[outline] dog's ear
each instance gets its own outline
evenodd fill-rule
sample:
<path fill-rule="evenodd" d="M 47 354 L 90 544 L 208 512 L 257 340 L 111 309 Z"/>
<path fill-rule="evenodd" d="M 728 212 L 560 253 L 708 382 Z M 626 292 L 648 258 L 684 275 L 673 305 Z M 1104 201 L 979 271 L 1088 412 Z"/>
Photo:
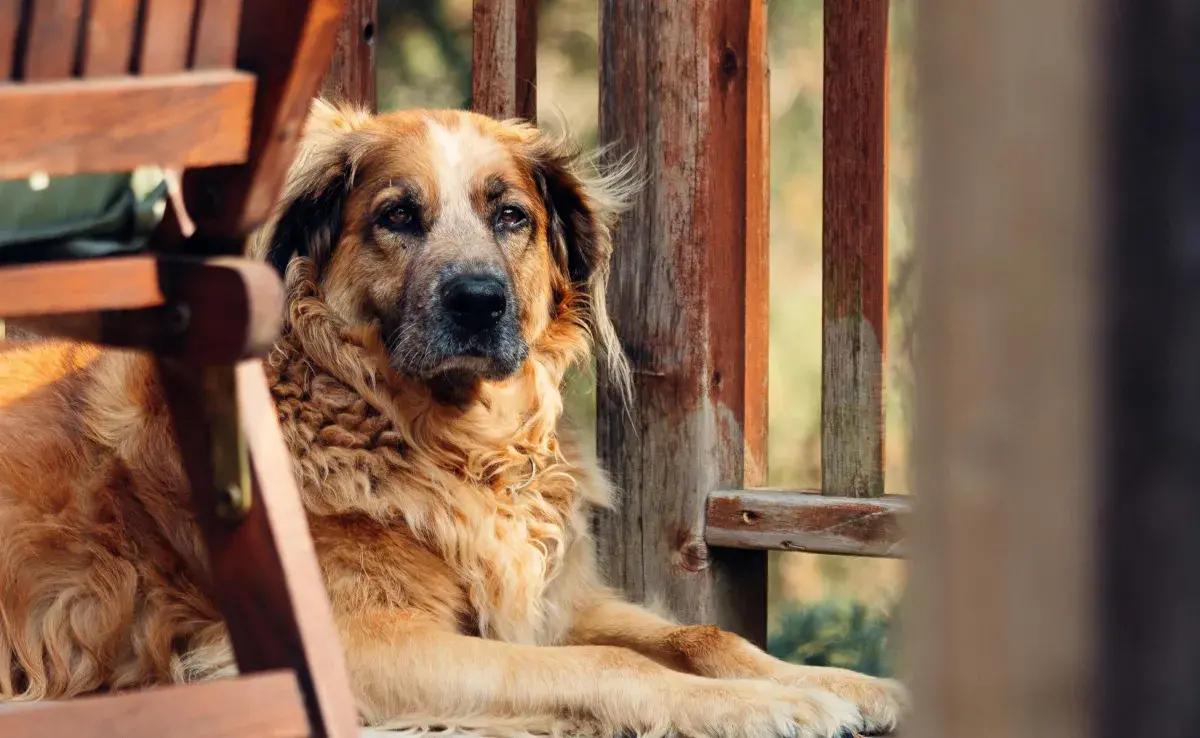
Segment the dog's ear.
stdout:
<path fill-rule="evenodd" d="M 355 166 L 355 132 L 370 118 L 366 112 L 346 106 L 334 105 L 318 99 L 313 104 L 296 158 L 290 168 L 284 191 L 272 222 L 256 238 L 255 255 L 268 261 L 283 275 L 292 259 L 298 256 L 310 259 L 317 273 L 328 259 L 340 237 L 342 206 L 346 195 L 352 186 Z"/>
<path fill-rule="evenodd" d="M 624 393 L 629 392 L 629 374 L 628 365 L 606 307 L 606 296 L 613 245 L 612 235 L 620 215 L 638 186 L 632 165 L 627 161 L 600 173 L 567 138 L 556 138 L 538 133 L 532 137 L 530 156 L 534 178 L 548 215 L 547 234 L 549 245 L 559 271 L 575 292 L 583 297 L 581 303 L 587 325 L 601 360 Z"/>
<path fill-rule="evenodd" d="M 317 270 L 327 261 L 340 236 L 342 203 L 349 188 L 349 162 L 339 156 L 323 157 L 313 163 L 312 170 L 302 173 L 290 182 L 280 206 L 279 214 L 267 246 L 266 258 L 283 276 L 291 259 L 297 256 L 310 258 Z"/>

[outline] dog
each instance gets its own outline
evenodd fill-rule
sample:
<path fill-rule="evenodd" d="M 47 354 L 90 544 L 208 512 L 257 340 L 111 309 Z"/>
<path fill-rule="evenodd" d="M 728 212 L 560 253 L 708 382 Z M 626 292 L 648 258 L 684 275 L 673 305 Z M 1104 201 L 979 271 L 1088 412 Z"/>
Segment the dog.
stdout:
<path fill-rule="evenodd" d="M 631 191 L 628 167 L 601 173 L 568 138 L 462 111 L 406 111 L 374 116 L 341 104 L 316 101 L 276 212 L 247 249 L 283 274 L 286 296 L 285 330 L 265 364 L 340 635 L 359 711 L 366 725 L 613 734 L 823 738 L 893 729 L 907 708 L 900 684 L 843 670 L 787 664 L 713 625 L 681 625 L 627 601 L 601 581 L 589 524 L 593 511 L 613 504 L 605 475 L 560 425 L 564 372 L 595 354 L 626 387 L 630 375 L 604 304 L 614 226 Z M 88 692 L 211 679 L 237 672 L 221 617 L 205 589 L 206 561 L 156 373 L 144 355 L 48 340 L 9 345 L 0 360 L 0 701 L 60 698 Z"/>

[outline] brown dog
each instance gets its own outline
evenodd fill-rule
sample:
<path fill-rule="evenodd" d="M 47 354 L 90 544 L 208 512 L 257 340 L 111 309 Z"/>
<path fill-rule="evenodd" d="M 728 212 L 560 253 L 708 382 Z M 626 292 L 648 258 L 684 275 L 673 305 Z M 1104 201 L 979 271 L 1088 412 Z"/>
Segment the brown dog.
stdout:
<path fill-rule="evenodd" d="M 557 429 L 564 372 L 596 347 L 618 377 L 626 371 L 604 304 L 612 230 L 628 177 L 588 178 L 576 150 L 529 127 L 460 112 L 410 111 L 375 117 L 318 102 L 276 218 L 252 249 L 286 274 L 287 327 L 267 366 L 363 717 L 367 723 L 545 730 L 676 732 L 698 736 L 837 736 L 848 730 L 889 730 L 904 709 L 899 685 L 845 671 L 788 665 L 714 626 L 679 626 L 627 602 L 603 585 L 596 569 L 588 515 L 610 499 L 606 480 Z M 235 669 L 219 615 L 204 592 L 205 564 L 156 380 L 144 358 L 77 345 L 34 343 L 7 348 L 0 362 L 0 700 L 54 698 L 100 689 L 209 678 Z"/>

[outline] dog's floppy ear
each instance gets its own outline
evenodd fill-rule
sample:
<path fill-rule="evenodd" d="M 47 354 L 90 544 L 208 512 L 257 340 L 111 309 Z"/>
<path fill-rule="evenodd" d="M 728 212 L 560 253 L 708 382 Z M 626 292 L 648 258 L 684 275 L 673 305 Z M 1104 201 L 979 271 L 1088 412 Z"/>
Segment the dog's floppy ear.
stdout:
<path fill-rule="evenodd" d="M 611 377 L 627 397 L 630 390 L 628 364 L 607 311 L 606 296 L 613 247 L 612 232 L 629 199 L 638 186 L 632 165 L 627 161 L 602 173 L 594 171 L 594 167 L 569 140 L 538 133 L 532 138 L 530 156 L 534 177 L 548 215 L 547 233 L 550 249 L 563 276 L 583 298 L 582 305 L 587 326 L 597 350 L 599 360 L 605 363 Z"/>
<path fill-rule="evenodd" d="M 355 132 L 369 117 L 368 113 L 345 106 L 334 105 L 318 99 L 313 104 L 296 158 L 291 167 L 273 222 L 261 231 L 256 239 L 254 255 L 269 262 L 283 275 L 292 259 L 298 256 L 310 258 L 317 272 L 327 260 L 340 237 L 342 204 L 352 185 L 355 166 Z"/>

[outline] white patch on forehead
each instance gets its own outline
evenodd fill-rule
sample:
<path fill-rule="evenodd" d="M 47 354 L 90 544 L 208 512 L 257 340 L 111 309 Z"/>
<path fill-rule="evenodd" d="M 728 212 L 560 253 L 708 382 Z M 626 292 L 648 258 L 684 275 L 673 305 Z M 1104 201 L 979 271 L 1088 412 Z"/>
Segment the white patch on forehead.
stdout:
<path fill-rule="evenodd" d="M 432 145 L 432 162 L 436 172 L 443 217 L 452 213 L 468 215 L 471 209 L 470 188 L 480 168 L 490 165 L 503 156 L 503 148 L 495 141 L 485 136 L 466 121 L 462 121 L 456 130 L 451 130 L 432 119 L 426 119 Z"/>

